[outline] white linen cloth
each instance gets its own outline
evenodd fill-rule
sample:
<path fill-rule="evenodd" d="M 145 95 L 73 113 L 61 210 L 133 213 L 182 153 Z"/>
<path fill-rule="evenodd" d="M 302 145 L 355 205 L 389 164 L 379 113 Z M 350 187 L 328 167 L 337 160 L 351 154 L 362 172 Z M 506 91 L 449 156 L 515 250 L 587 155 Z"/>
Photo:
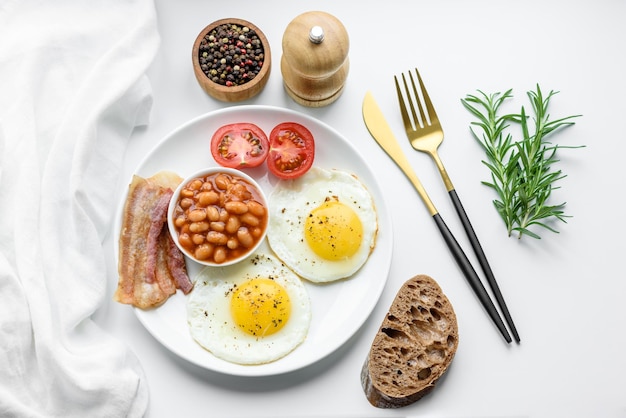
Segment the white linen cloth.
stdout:
<path fill-rule="evenodd" d="M 106 286 L 105 260 L 102 243 L 113 217 L 117 182 L 127 141 L 136 126 L 147 123 L 151 104 L 151 92 L 145 72 L 156 53 L 159 42 L 153 0 L 4 0 L 0 5 L 0 417 L 135 417 L 144 415 L 148 402 L 148 391 L 139 362 L 126 346 L 96 326 L 90 317 L 105 300 Z"/>

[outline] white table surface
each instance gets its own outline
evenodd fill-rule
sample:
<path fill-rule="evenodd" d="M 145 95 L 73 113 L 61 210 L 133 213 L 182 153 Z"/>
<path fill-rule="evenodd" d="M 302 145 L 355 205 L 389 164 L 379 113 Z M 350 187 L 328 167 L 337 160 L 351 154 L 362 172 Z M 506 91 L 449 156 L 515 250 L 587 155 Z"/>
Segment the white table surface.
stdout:
<path fill-rule="evenodd" d="M 240 104 L 275 105 L 308 114 L 332 126 L 356 145 L 377 170 L 393 220 L 394 251 L 387 284 L 375 310 L 358 333 L 332 355 L 300 371 L 269 378 L 245 378 L 222 375 L 193 366 L 165 349 L 143 328 L 130 307 L 110 301 L 117 279 L 112 243 L 116 232 L 112 230 L 106 244 L 110 282 L 108 300 L 95 316 L 97 323 L 122 340 L 140 357 L 151 390 L 149 417 L 251 416 L 360 417 L 418 416 L 432 417 L 626 417 L 625 303 L 626 287 L 623 265 L 626 230 L 623 219 L 624 176 L 621 171 L 626 144 L 623 126 L 626 92 L 626 2 L 619 0 L 569 1 L 419 1 L 357 2 L 320 0 L 314 3 L 267 1 L 217 2 L 156 0 L 162 44 L 148 74 L 155 92 L 150 126 L 135 133 L 130 141 L 118 191 L 121 199 L 131 174 L 149 150 L 175 128 L 198 115 L 231 105 L 216 101 L 202 92 L 192 73 L 190 54 L 195 36 L 208 22 L 234 16 L 252 21 L 264 31 L 271 45 L 274 65 L 267 86 L 259 96 Z M 555 117 L 582 113 L 575 125 L 556 137 L 560 144 L 586 144 L 587 148 L 561 151 L 559 167 L 567 174 L 555 196 L 567 202 L 568 223 L 556 225 L 561 233 L 541 232 L 543 240 L 509 238 L 491 202 L 495 194 L 481 183 L 489 174 L 481 163 L 482 151 L 469 134 L 470 115 L 459 102 L 467 93 L 515 90 L 509 110 L 529 105 L 525 96 L 538 82 L 544 91 L 559 90 L 550 110 Z M 485 249 L 522 338 L 521 344 L 506 345 L 471 291 L 409 182 L 371 138 L 362 120 L 361 103 L 367 89 L 373 93 L 444 219 L 475 261 L 435 167 L 426 155 L 413 151 L 405 140 L 394 92 L 393 76 L 418 65 L 445 129 L 446 138 L 439 151 Z M 358 376 L 372 339 L 397 290 L 404 281 L 421 272 L 436 278 L 456 308 L 461 340 L 452 366 L 435 391 L 411 406 L 396 410 L 375 409 L 366 401 Z M 284 92 L 279 64 L 282 35 L 288 23 L 300 13 L 321 9 L 341 19 L 349 34 L 351 67 L 343 96 L 330 106 L 316 109 L 298 106 Z"/>

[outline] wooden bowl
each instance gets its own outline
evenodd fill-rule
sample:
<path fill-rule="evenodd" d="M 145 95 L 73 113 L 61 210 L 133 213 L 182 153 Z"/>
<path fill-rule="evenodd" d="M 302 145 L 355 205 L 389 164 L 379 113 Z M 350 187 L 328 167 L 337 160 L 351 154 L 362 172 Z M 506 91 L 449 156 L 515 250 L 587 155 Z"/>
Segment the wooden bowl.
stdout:
<path fill-rule="evenodd" d="M 198 82 L 205 92 L 217 100 L 228 102 L 242 101 L 256 96 L 265 86 L 268 80 L 271 69 L 271 55 L 270 46 L 265 35 L 257 26 L 243 19 L 231 18 L 226 18 L 214 22 L 205 27 L 199 34 L 194 43 L 192 51 L 192 60 L 194 73 Z M 257 61 L 252 57 L 253 62 L 262 62 L 260 69 L 251 79 L 241 83 L 241 78 L 245 78 L 245 71 L 240 71 L 238 76 L 225 70 L 212 75 L 220 78 L 224 72 L 225 76 L 231 75 L 236 78 L 232 85 L 225 85 L 215 81 L 206 74 L 201 62 L 201 55 L 206 52 L 205 47 L 207 41 L 205 37 L 209 36 L 214 30 L 223 25 L 234 25 L 240 29 L 247 28 L 253 30 L 260 41 L 263 52 L 263 57 Z M 237 41 L 229 36 L 228 39 L 232 39 L 235 45 Z M 229 67 L 233 69 L 235 64 Z M 255 72 L 250 70 L 250 74 Z"/>

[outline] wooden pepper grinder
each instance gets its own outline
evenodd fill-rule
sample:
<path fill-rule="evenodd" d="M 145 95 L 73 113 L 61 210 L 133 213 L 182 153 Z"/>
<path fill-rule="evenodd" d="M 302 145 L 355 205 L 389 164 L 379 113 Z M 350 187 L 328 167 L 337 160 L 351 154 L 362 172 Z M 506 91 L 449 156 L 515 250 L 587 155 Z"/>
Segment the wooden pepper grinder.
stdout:
<path fill-rule="evenodd" d="M 349 69 L 348 53 L 349 49 L 349 40 L 347 32 L 342 23 L 335 17 L 325 12 L 317 11 L 302 13 L 289 23 L 284 33 L 282 41 L 283 54 L 281 60 L 281 70 L 283 77 L 285 89 L 293 100 L 302 105 L 310 107 L 322 107 L 334 102 L 341 95 Z"/>

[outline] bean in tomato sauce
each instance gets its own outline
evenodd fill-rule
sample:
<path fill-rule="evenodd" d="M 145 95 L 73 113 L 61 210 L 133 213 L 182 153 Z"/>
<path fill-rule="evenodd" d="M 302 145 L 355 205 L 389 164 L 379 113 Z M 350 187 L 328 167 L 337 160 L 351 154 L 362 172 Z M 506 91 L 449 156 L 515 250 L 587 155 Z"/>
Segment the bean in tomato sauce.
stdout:
<path fill-rule="evenodd" d="M 182 188 L 172 216 L 177 233 L 179 244 L 196 259 L 201 261 L 222 264 L 245 255 L 263 238 L 267 223 L 267 210 L 263 203 L 263 199 L 258 189 L 243 178 L 227 173 L 216 173 L 192 179 Z"/>

